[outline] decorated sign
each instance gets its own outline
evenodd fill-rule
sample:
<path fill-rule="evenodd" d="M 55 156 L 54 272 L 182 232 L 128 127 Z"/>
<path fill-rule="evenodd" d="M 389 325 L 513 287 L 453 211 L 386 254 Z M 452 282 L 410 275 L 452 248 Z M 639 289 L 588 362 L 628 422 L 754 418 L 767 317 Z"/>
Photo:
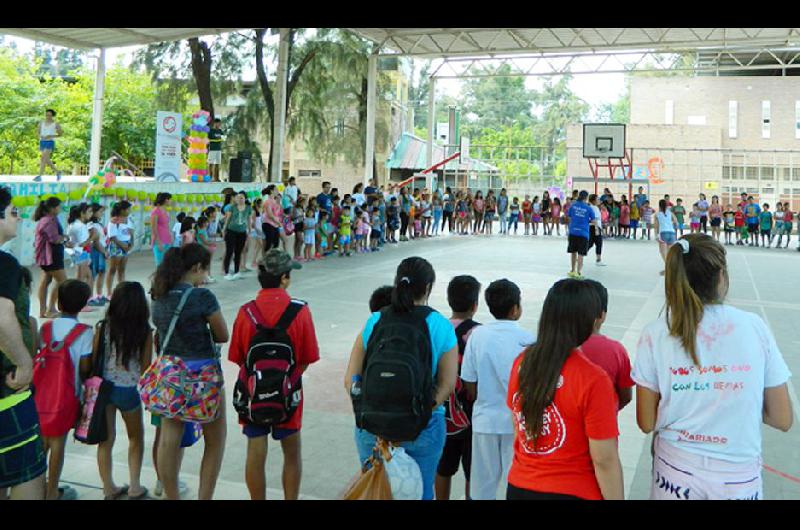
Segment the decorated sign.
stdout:
<path fill-rule="evenodd" d="M 181 114 L 167 111 L 158 111 L 156 119 L 156 152 L 154 174 L 156 181 L 165 182 L 179 182 L 181 169 L 181 125 L 182 119 Z"/>

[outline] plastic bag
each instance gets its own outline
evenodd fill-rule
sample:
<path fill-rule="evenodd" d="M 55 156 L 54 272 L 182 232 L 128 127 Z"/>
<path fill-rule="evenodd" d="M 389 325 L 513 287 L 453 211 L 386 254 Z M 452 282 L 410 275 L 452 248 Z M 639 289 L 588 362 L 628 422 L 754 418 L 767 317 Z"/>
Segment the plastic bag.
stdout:
<path fill-rule="evenodd" d="M 384 463 L 384 461 L 391 457 L 387 444 L 379 439 L 371 457 L 366 463 L 360 474 L 355 477 L 345 492 L 343 500 L 393 500 L 391 487 Z"/>
<path fill-rule="evenodd" d="M 390 447 L 391 457 L 385 463 L 386 474 L 388 475 L 391 488 L 391 495 L 394 500 L 421 500 L 423 496 L 423 481 L 420 468 L 416 461 L 405 452 L 404 448 L 400 447 Z"/>

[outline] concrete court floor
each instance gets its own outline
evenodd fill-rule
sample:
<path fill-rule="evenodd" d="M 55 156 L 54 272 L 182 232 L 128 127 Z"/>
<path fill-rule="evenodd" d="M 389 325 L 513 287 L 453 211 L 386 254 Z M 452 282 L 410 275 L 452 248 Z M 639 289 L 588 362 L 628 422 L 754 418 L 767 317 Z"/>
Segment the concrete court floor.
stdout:
<path fill-rule="evenodd" d="M 451 276 L 466 273 L 476 276 L 484 287 L 494 279 L 507 277 L 522 287 L 524 312 L 520 325 L 535 331 L 542 302 L 549 287 L 569 270 L 565 237 L 487 236 L 454 236 L 386 246 L 382 252 L 345 258 L 333 257 L 309 265 L 294 273 L 290 294 L 310 303 L 321 351 L 321 360 L 310 367 L 304 378 L 305 406 L 302 435 L 303 467 L 301 499 L 337 499 L 360 465 L 353 441 L 353 416 L 342 381 L 352 343 L 369 314 L 367 301 L 373 289 L 392 282 L 397 264 L 405 257 L 419 254 L 433 263 L 437 276 L 430 305 L 449 316 L 445 288 Z M 796 327 L 800 317 L 796 275 L 800 258 L 794 240 L 789 250 L 775 250 L 728 247 L 731 287 L 728 302 L 766 318 L 792 371 L 794 388 L 800 384 L 800 339 Z M 604 251 L 605 269 L 588 262 L 584 274 L 602 282 L 610 291 L 610 308 L 603 332 L 624 344 L 633 358 L 641 328 L 656 317 L 664 304 L 660 257 L 653 242 L 607 240 Z M 765 496 L 769 499 L 800 499 L 800 425 L 787 434 L 764 427 Z M 650 490 L 650 440 L 636 427 L 633 403 L 620 412 L 620 452 L 624 474 L 626 498 L 646 499 Z M 243 477 L 246 443 L 227 395 L 228 434 L 225 454 L 215 499 L 249 499 Z M 102 499 L 94 448 L 70 441 L 62 481 L 76 488 L 80 499 Z M 222 281 L 219 250 L 212 271 L 220 281 L 210 287 L 218 297 L 230 327 L 240 305 L 253 297 L 259 287 L 253 273 L 234 283 Z M 268 499 L 281 499 L 282 456 L 277 443 L 271 440 L 267 468 Z M 186 450 L 181 477 L 190 488 L 186 498 L 196 498 L 202 444 Z M 114 455 L 116 484 L 127 484 L 127 442 L 119 415 Z M 128 279 L 142 281 L 147 287 L 153 267 L 151 254 L 145 251 L 130 258 Z M 146 449 L 142 480 L 151 491 L 156 479 L 149 454 L 155 430 L 146 421 Z M 237 373 L 234 364 L 223 362 L 227 390 L 232 388 Z M 463 473 L 454 476 L 452 499 L 463 499 Z M 492 319 L 482 299 L 477 321 Z M 103 310 L 85 315 L 85 322 L 95 323 Z M 800 411 L 796 392 L 792 389 L 796 418 Z M 33 301 L 32 314 L 38 314 L 38 302 Z"/>

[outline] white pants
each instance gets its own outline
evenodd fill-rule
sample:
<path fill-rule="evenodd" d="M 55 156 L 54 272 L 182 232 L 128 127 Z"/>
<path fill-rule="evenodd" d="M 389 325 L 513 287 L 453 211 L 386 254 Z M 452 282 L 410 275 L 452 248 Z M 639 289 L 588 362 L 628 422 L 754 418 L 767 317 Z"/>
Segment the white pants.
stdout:
<path fill-rule="evenodd" d="M 514 434 L 487 434 L 472 432 L 472 455 L 470 481 L 470 497 L 474 500 L 496 500 L 498 486 L 507 484 L 507 476 L 513 457 L 513 450 Z"/>
<path fill-rule="evenodd" d="M 736 463 L 686 452 L 656 439 L 652 482 L 650 500 L 763 500 L 763 487 L 761 473 L 761 458 L 747 463 Z"/>

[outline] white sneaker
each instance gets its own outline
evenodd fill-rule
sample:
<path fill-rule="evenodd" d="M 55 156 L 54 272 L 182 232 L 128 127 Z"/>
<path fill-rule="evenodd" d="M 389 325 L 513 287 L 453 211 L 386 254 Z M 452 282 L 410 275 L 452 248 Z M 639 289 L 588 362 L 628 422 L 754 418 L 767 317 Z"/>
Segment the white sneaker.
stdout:
<path fill-rule="evenodd" d="M 235 273 L 232 277 L 231 279 L 233 280 L 237 280 L 241 278 L 241 273 Z"/>
<path fill-rule="evenodd" d="M 607 266 L 604 262 L 598 261 L 595 262 L 597 266 L 601 266 L 603 267 Z"/>
<path fill-rule="evenodd" d="M 235 280 L 234 275 L 230 274 L 226 274 L 224 277 L 225 280 L 230 281 Z"/>
<path fill-rule="evenodd" d="M 216 283 L 217 281 L 216 279 L 210 276 L 207 279 L 206 283 L 211 284 Z"/>

